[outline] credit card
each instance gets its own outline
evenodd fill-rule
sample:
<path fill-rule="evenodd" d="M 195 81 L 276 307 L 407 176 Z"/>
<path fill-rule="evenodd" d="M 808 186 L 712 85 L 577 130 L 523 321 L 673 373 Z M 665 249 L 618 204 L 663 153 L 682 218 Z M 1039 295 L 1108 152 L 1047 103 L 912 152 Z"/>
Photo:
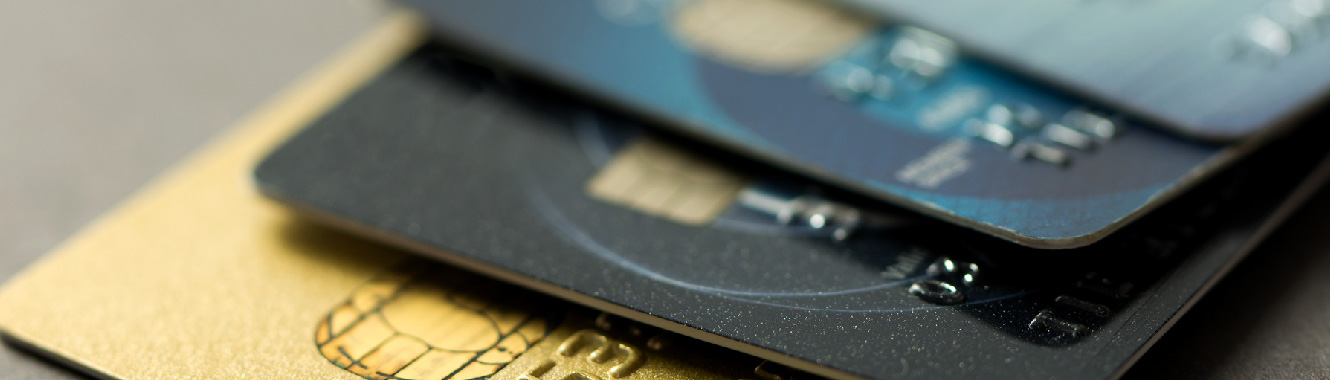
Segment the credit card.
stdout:
<path fill-rule="evenodd" d="M 1094 246 L 1063 252 L 1030 249 L 828 188 L 670 136 L 646 134 L 627 119 L 588 108 L 537 87 L 499 84 L 484 69 L 452 59 L 447 51 L 427 46 L 385 73 L 271 154 L 255 171 L 262 191 L 318 221 L 379 239 L 501 279 L 819 375 L 843 379 L 924 378 L 1111 378 L 1119 375 L 1224 272 L 1259 241 L 1328 175 L 1320 140 L 1329 130 L 1306 128 Z"/>
<path fill-rule="evenodd" d="M 114 379 L 482 379 L 739 379 L 770 380 L 810 378 L 778 365 L 608 315 L 604 315 L 470 273 L 403 255 L 396 251 L 293 220 L 286 211 L 257 195 L 246 175 L 264 151 L 350 90 L 361 77 L 418 36 L 411 22 L 400 17 L 340 60 L 197 156 L 6 285 L 0 293 L 0 323 L 9 341 L 40 351 L 101 378 Z"/>
<path fill-rule="evenodd" d="M 1330 85 L 1330 1 L 1303 0 L 1142 1 L 1138 2 L 1030 0 L 991 2 L 948 0 L 923 2 L 907 0 L 839 0 L 878 13 L 895 21 L 924 27 L 952 38 L 968 50 L 1024 72 L 1068 87 L 1118 108 L 1191 136 L 1222 140 L 1241 139 L 1282 127 L 1325 97 Z M 606 0 L 623 8 L 651 1 Z"/>
<path fill-rule="evenodd" d="M 624 2 L 594 0 L 550 1 L 530 0 L 406 0 L 428 17 L 439 36 L 522 72 L 535 73 L 650 118 L 684 133 L 827 181 L 1017 243 L 1038 248 L 1074 248 L 1095 242 L 1164 202 L 1256 145 L 1259 140 L 1224 146 L 1188 140 L 1120 114 L 1116 110 L 1041 85 L 960 52 L 954 43 L 936 34 L 913 27 L 882 25 L 822 2 L 802 0 L 741 1 L 733 0 Z"/>

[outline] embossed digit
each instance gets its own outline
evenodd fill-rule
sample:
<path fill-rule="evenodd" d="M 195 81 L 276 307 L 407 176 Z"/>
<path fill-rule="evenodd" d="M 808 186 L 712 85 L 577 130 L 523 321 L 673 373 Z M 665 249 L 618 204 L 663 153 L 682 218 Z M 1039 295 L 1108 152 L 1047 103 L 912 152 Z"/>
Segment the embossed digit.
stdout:
<path fill-rule="evenodd" d="M 615 378 L 622 378 L 627 376 L 638 369 L 644 361 L 641 351 L 637 347 L 613 340 L 602 334 L 591 330 L 582 330 L 575 333 L 561 343 L 556 352 L 560 356 L 569 357 L 581 350 L 585 346 L 592 346 L 591 351 L 586 357 L 589 362 L 597 364 L 602 364 L 607 362 L 615 356 L 623 356 L 618 364 L 611 366 L 605 374 Z"/>

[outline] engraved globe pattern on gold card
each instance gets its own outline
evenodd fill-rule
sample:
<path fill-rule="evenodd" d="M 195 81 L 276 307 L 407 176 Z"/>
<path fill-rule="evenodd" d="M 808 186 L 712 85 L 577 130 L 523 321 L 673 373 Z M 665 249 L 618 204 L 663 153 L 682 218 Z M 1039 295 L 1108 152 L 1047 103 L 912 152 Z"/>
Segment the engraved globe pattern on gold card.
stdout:
<path fill-rule="evenodd" d="M 431 380 L 488 378 L 549 334 L 558 321 L 539 311 L 556 311 L 545 307 L 544 299 L 519 289 L 474 277 L 459 270 L 415 262 L 411 262 L 376 278 L 359 288 L 318 323 L 315 342 L 321 354 L 335 365 L 368 379 L 384 380 L 391 379 Z"/>

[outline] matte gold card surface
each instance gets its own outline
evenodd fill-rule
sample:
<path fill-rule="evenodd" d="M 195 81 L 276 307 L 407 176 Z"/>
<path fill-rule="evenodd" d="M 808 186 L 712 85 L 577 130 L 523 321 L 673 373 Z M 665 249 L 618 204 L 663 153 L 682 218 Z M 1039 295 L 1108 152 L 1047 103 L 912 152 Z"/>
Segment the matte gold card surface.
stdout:
<path fill-rule="evenodd" d="M 101 377 L 116 379 L 522 379 L 526 380 L 655 379 L 788 379 L 791 375 L 753 358 L 681 338 L 670 333 L 590 311 L 453 268 L 427 262 L 293 220 L 287 210 L 260 197 L 250 181 L 250 171 L 264 153 L 420 43 L 420 26 L 413 16 L 398 14 L 342 55 L 252 116 L 241 126 L 108 215 L 6 285 L 0 293 L 0 326 L 10 340 Z"/>

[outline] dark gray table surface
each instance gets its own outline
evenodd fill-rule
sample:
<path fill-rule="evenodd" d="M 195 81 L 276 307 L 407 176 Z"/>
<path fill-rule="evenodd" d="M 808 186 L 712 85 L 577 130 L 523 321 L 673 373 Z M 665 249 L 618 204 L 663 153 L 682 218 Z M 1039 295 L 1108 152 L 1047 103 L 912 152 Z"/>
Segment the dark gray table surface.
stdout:
<path fill-rule="evenodd" d="M 1165 335 L 1128 374 L 1128 379 L 1330 379 L 1330 190 L 1323 189 L 1316 196 L 1224 279 Z"/>
<path fill-rule="evenodd" d="M 5 3 L 0 20 L 0 211 L 0 279 L 7 279 L 255 107 L 280 88 L 374 24 L 383 11 L 373 0 L 249 0 L 217 1 L 125 0 L 114 2 L 49 0 Z M 1330 378 L 1330 191 L 1322 191 L 1167 334 L 1127 377 L 1189 379 Z M 0 346 L 0 379 L 81 379 L 78 374 L 5 346 Z"/>

